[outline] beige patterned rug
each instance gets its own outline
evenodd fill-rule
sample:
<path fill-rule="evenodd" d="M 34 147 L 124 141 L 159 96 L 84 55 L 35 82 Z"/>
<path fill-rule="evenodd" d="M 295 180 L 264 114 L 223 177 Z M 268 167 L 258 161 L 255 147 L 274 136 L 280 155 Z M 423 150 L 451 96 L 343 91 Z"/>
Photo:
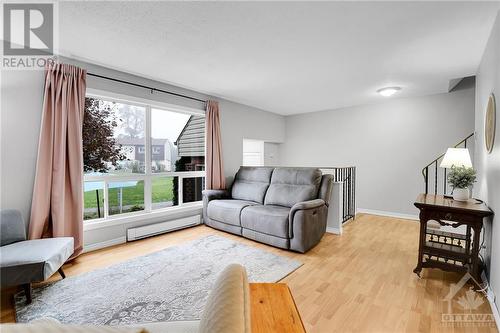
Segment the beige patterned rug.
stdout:
<path fill-rule="evenodd" d="M 33 303 L 26 306 L 23 291 L 15 296 L 17 322 L 26 322 L 43 317 L 51 317 L 67 324 L 89 324 L 124 325 L 158 321 L 195 320 L 199 318 L 214 280 L 225 267 L 232 263 L 238 263 L 246 267 L 250 282 L 276 282 L 300 267 L 303 263 L 222 237 L 212 235 L 120 263 L 112 266 L 65 279 L 33 290 Z"/>

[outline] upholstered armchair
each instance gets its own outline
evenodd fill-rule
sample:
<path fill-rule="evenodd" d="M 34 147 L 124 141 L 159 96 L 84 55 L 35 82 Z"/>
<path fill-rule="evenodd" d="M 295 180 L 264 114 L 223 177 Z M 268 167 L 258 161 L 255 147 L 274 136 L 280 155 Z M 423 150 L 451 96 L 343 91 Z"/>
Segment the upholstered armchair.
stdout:
<path fill-rule="evenodd" d="M 32 301 L 31 283 L 43 281 L 47 279 L 57 271 L 65 278 L 64 272 L 61 267 L 73 253 L 73 245 L 74 241 L 72 237 L 67 237 L 49 238 L 33 240 L 27 240 L 25 226 L 21 213 L 16 210 L 2 210 L 0 213 L 0 273 L 1 287 L 23 286 L 28 304 Z"/>

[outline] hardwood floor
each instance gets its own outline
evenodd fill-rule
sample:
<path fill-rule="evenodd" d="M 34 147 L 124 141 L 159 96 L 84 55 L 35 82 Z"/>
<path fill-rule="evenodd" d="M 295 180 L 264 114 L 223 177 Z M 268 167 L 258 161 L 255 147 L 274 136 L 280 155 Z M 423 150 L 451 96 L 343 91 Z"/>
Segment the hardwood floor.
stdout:
<path fill-rule="evenodd" d="M 449 309 L 443 300 L 450 290 L 450 285 L 461 280 L 459 274 L 426 269 L 422 272 L 423 279 L 418 279 L 412 271 L 416 264 L 418 240 L 418 222 L 363 214 L 346 225 L 342 236 L 326 234 L 320 244 L 306 254 L 295 253 L 278 249 L 215 230 L 205 226 L 200 226 L 84 254 L 63 268 L 68 276 L 73 276 L 194 239 L 208 235 L 215 234 L 301 261 L 304 265 L 281 281 L 289 285 L 306 328 L 308 332 L 497 332 L 496 327 L 474 325 L 466 327 L 452 327 L 443 325 L 441 317 Z M 1 322 L 14 322 L 14 313 L 12 303 L 12 290 L 4 290 L 2 294 Z M 481 296 L 476 304 L 483 303 L 471 313 L 492 314 L 487 299 Z M 457 301 L 452 303 L 452 313 L 465 313 Z M 464 296 L 468 288 L 463 288 L 454 299 Z M 56 280 L 60 278 L 57 273 L 52 279 Z"/>

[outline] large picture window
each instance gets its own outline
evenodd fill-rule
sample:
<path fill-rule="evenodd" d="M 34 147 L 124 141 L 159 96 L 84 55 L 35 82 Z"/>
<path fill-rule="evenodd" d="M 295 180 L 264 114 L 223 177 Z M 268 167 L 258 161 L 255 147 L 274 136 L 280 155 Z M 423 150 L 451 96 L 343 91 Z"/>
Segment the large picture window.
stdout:
<path fill-rule="evenodd" d="M 136 105 L 104 98 L 88 96 L 85 103 L 83 134 L 84 180 L 84 220 L 105 219 L 123 214 L 134 214 L 155 211 L 188 204 L 202 200 L 201 192 L 204 187 L 205 139 L 205 120 L 203 115 L 185 113 L 149 105 Z"/>

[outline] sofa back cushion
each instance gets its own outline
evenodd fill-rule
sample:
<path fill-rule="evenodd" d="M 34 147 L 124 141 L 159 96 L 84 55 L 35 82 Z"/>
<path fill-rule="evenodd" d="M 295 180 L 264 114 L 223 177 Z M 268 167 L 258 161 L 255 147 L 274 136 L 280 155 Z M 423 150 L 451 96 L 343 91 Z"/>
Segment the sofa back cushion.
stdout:
<path fill-rule="evenodd" d="M 318 198 L 318 193 L 322 175 L 320 170 L 316 168 L 275 168 L 271 179 L 271 183 L 265 197 L 265 205 L 278 205 L 287 207 L 291 207 L 296 203 L 311 200 Z"/>
<path fill-rule="evenodd" d="M 235 177 L 232 187 L 231 194 L 233 199 L 252 201 L 263 204 L 265 195 L 270 183 L 272 173 L 274 168 L 264 167 L 240 167 L 240 168 Z"/>

